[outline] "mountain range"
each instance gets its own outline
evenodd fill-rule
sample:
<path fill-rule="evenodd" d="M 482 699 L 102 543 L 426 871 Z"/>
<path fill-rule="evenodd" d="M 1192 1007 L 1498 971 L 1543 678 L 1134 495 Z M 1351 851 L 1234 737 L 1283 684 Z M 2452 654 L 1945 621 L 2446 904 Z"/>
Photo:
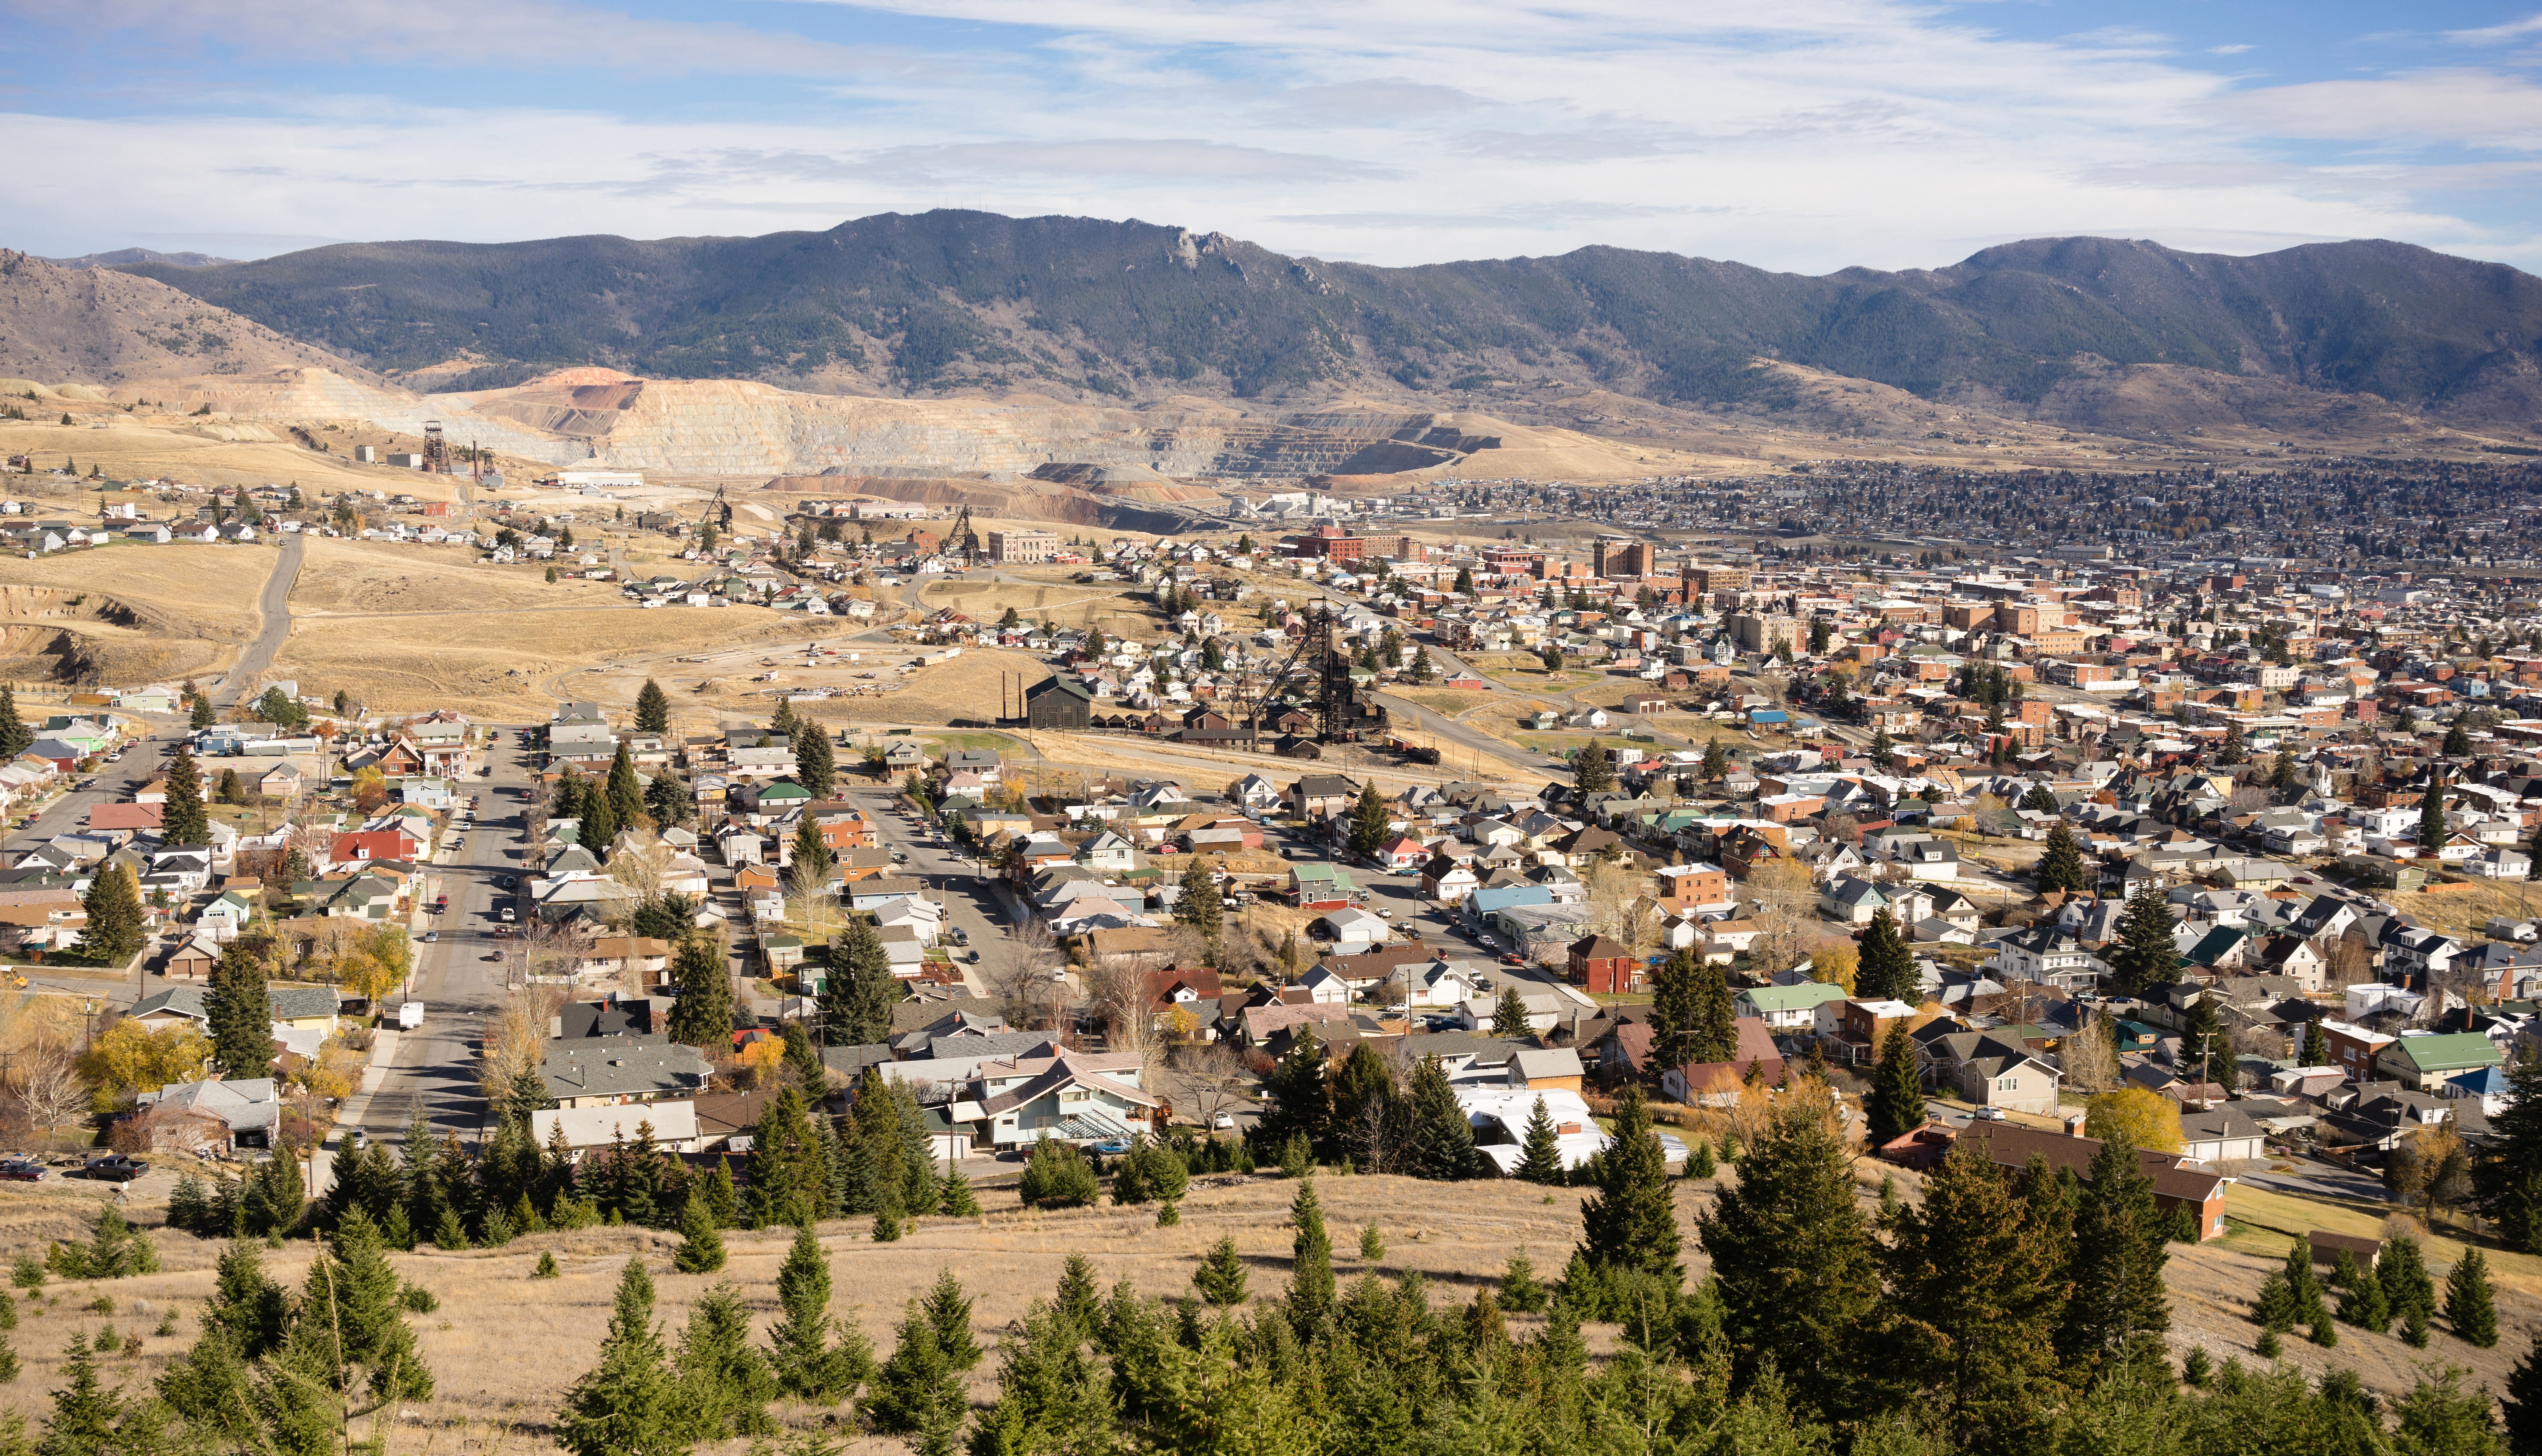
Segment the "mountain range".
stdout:
<path fill-rule="evenodd" d="M 2391 241 L 2345 241 L 2236 257 L 2086 236 L 1995 246 L 1945 268 L 1803 275 L 1674 255 L 1594 247 L 1558 255 L 1391 268 L 1288 256 L 1232 238 L 1138 222 L 941 211 L 864 217 L 822 232 L 640 241 L 599 235 L 506 244 L 397 242 L 331 246 L 244 263 L 147 258 L 116 265 L 399 379 L 437 391 L 500 388 L 564 365 L 603 365 L 653 378 L 744 378 L 825 391 L 919 396 L 1009 390 L 1139 400 L 1200 395 L 1282 403 L 1346 393 L 1437 398 L 1518 385 L 1587 386 L 1663 404 L 1774 406 L 1790 402 L 1793 365 L 1895 387 L 1922 398 L 2030 413 L 2064 384 L 2136 365 L 2324 392 L 2371 395 L 2455 421 L 2530 421 L 2542 408 L 2542 278 Z"/>

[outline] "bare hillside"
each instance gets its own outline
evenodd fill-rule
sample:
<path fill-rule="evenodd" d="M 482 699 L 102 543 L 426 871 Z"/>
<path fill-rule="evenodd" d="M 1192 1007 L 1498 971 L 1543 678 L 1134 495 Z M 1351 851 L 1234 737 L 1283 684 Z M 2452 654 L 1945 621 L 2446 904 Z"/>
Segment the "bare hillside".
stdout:
<path fill-rule="evenodd" d="M 317 347 L 284 337 L 270 328 L 156 281 L 103 268 L 68 268 L 20 253 L 0 251 L 0 378 L 78 382 L 104 386 L 320 365 L 366 378 L 364 372 Z"/>

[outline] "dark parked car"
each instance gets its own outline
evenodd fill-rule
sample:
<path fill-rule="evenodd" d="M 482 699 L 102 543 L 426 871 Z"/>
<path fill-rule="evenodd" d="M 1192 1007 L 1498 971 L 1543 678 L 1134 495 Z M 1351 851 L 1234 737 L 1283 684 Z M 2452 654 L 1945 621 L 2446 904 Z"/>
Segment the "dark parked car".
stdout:
<path fill-rule="evenodd" d="M 121 1154 L 113 1154 L 105 1157 L 89 1160 L 82 1169 L 83 1177 L 127 1183 L 149 1172 L 148 1162 Z"/>
<path fill-rule="evenodd" d="M 0 1160 L 0 1181 L 12 1181 L 33 1182 L 40 1181 L 48 1176 L 48 1170 L 40 1163 L 31 1158 L 13 1157 Z"/>

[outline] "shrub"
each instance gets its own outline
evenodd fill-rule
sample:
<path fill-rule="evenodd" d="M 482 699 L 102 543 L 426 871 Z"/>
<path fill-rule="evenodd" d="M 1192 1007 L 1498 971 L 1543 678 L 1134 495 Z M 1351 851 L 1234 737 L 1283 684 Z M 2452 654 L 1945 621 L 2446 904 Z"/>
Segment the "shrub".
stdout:
<path fill-rule="evenodd" d="M 1045 1135 L 1034 1147 L 1017 1189 L 1025 1206 L 1044 1208 L 1084 1206 L 1095 1201 L 1100 1192 L 1096 1174 L 1077 1146 L 1053 1140 Z"/>

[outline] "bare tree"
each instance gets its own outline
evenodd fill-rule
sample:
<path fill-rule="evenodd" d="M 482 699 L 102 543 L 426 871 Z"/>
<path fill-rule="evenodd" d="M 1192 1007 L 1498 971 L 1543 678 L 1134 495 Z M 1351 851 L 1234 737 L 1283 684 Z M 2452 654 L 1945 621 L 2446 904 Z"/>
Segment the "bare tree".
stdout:
<path fill-rule="evenodd" d="M 2058 1053 L 2060 1067 L 2068 1083 L 2078 1091 L 2097 1092 L 2112 1085 L 2118 1076 L 2118 1061 L 2113 1038 L 2105 1022 L 2095 1015 L 2088 1017 L 2077 1031 L 2063 1040 Z"/>
<path fill-rule="evenodd" d="M 2372 954 L 2357 937 L 2343 934 L 2330 949 L 2327 961 L 2325 983 L 2329 989 L 2339 990 L 2373 979 Z"/>
<path fill-rule="evenodd" d="M 1599 860 L 1588 865 L 1583 877 L 1588 891 L 1592 929 L 1620 943 L 1638 959 L 1659 942 L 1666 917 L 1642 892 L 1646 878 L 1620 861 Z"/>
<path fill-rule="evenodd" d="M 1204 1127 L 1214 1127 L 1219 1114 L 1242 1103 L 1254 1083 L 1235 1049 L 1224 1041 L 1176 1048 L 1172 1055 L 1172 1068 L 1191 1089 L 1195 1108 Z"/>
<path fill-rule="evenodd" d="M 1059 1020 L 1043 1020 L 1055 1013 L 1053 991 L 1057 987 L 1062 1004 L 1065 999 L 1064 983 L 1053 980 L 1064 961 L 1056 941 L 1045 922 L 1032 918 L 1011 928 L 984 965 L 983 980 L 1009 1023 L 1023 1029 L 1045 1025 L 1059 1030 Z"/>
<path fill-rule="evenodd" d="M 478 1074 L 480 1089 L 490 1103 L 500 1103 L 509 1097 L 512 1083 L 524 1071 L 536 1071 L 545 1058 L 550 1024 L 566 997 L 561 988 L 530 985 L 508 990 L 497 1013 L 488 1020 Z"/>
<path fill-rule="evenodd" d="M 610 855 L 606 868 L 607 878 L 636 893 L 639 903 L 658 900 L 669 859 L 669 849 L 650 831 L 633 830 L 617 851 Z"/>
<path fill-rule="evenodd" d="M 14 1092 L 31 1124 L 44 1131 L 49 1142 L 58 1136 L 60 1129 L 81 1120 L 92 1105 L 92 1090 L 79 1074 L 73 1057 L 61 1048 L 44 1044 L 24 1054 L 16 1071 Z"/>
<path fill-rule="evenodd" d="M 1095 1019 L 1103 1026 L 1110 1052 L 1145 1054 L 1154 1048 L 1155 1032 L 1146 989 L 1150 971 L 1162 968 L 1169 958 L 1154 952 L 1095 965 L 1084 973 L 1087 998 Z"/>

